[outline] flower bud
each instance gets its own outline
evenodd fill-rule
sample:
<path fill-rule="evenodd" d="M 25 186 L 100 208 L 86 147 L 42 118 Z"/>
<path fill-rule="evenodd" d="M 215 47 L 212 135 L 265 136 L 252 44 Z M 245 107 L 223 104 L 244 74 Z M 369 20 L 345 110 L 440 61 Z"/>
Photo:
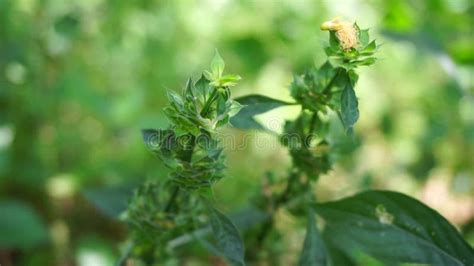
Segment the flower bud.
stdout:
<path fill-rule="evenodd" d="M 352 48 L 356 48 L 359 44 L 357 28 L 351 23 L 346 21 L 342 21 L 338 16 L 332 20 L 323 23 L 320 28 L 324 31 L 333 31 L 335 32 L 340 44 L 340 47 L 345 50 L 348 50 Z"/>

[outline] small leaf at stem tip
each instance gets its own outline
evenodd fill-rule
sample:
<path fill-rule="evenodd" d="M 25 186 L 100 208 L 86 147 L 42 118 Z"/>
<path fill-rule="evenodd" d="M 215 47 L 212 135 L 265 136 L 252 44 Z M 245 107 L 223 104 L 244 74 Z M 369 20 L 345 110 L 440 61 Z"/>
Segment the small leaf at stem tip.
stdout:
<path fill-rule="evenodd" d="M 214 77 L 220 78 L 222 75 L 225 67 L 225 63 L 223 59 L 220 55 L 217 49 L 216 49 L 214 57 L 211 63 L 211 71 Z"/>

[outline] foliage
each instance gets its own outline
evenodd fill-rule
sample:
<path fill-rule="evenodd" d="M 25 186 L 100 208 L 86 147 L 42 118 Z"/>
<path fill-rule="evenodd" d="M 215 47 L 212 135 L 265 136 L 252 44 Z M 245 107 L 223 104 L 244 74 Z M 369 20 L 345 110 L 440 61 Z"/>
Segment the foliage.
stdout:
<path fill-rule="evenodd" d="M 435 265 L 465 265 L 474 262 L 474 251 L 451 225 L 439 214 L 408 196 L 391 192 L 369 191 L 341 201 L 315 204 L 312 186 L 320 177 L 331 169 L 339 149 L 334 149 L 329 128 L 334 121 L 329 118 L 337 113 L 348 139 L 353 133 L 353 127 L 359 118 L 358 101 L 355 90 L 358 79 L 357 69 L 374 63 L 377 44 L 370 40 L 368 30 L 362 30 L 356 25 L 343 24 L 342 30 L 357 33 L 357 43 L 350 47 L 343 45 L 343 33 L 339 26 L 329 32 L 328 60 L 319 68 L 310 68 L 302 75 L 296 75 L 290 87 L 290 92 L 296 103 L 289 103 L 260 95 L 247 95 L 235 100 L 231 99 L 230 88 L 239 77 L 232 75 L 223 75 L 224 62 L 217 51 L 210 68 L 195 85 L 190 78 L 182 96 L 168 91 L 170 106 L 163 109 L 173 125 L 167 130 L 143 130 L 145 143 L 172 171 L 164 185 L 149 183 L 143 188 L 137 190 L 128 210 L 126 219 L 131 226 L 133 251 L 130 256 L 150 264 L 155 264 L 164 260 L 172 251 L 163 249 L 170 241 L 191 230 L 198 231 L 209 222 L 218 248 L 211 246 L 201 239 L 201 243 L 211 251 L 220 253 L 232 264 L 245 266 L 244 245 L 237 229 L 231 220 L 212 206 L 216 200 L 209 189 L 223 176 L 224 165 L 221 149 L 215 135 L 216 129 L 229 123 L 229 116 L 234 125 L 243 129 L 267 130 L 253 118 L 259 114 L 287 105 L 299 105 L 301 110 L 297 118 L 286 121 L 283 133 L 279 136 L 281 143 L 289 150 L 293 164 L 285 181 L 285 188 L 282 192 L 268 195 L 262 193 L 253 198 L 253 203 L 267 213 L 267 218 L 258 228 L 253 240 L 247 248 L 248 257 L 253 258 L 264 248 L 267 237 L 275 230 L 274 225 L 275 217 L 279 209 L 286 209 L 297 217 L 305 213 L 304 206 L 309 206 L 306 211 L 308 219 L 306 236 L 299 261 L 299 265 L 329 265 L 339 259 L 329 256 L 336 250 L 344 254 L 350 260 L 355 261 L 354 252 L 361 252 L 385 263 L 427 263 Z M 314 211 L 326 221 L 322 238 L 316 225 Z"/>
<path fill-rule="evenodd" d="M 217 129 L 229 123 L 230 117 L 240 110 L 241 105 L 232 99 L 230 87 L 234 86 L 239 77 L 235 75 L 223 75 L 224 67 L 224 62 L 217 51 L 211 63 L 211 70 L 206 72 L 195 84 L 190 78 L 181 96 L 172 91 L 168 92 L 170 105 L 164 108 L 164 112 L 172 123 L 169 129 L 163 130 L 143 130 L 143 137 L 150 150 L 158 156 L 171 171 L 168 180 L 161 182 L 147 183 L 136 191 L 124 219 L 131 225 L 133 237 L 132 241 L 134 248 L 131 255 L 143 259 L 148 263 L 155 264 L 163 260 L 166 255 L 166 244 L 181 233 L 195 229 L 202 225 L 203 221 L 197 218 L 207 213 L 212 229 L 216 235 L 216 239 L 225 256 L 232 262 L 243 264 L 243 247 L 237 230 L 231 221 L 222 213 L 211 206 L 212 197 L 211 186 L 223 177 L 224 163 L 224 156 L 215 135 Z"/>
<path fill-rule="evenodd" d="M 474 63 L 472 24 L 474 2 L 465 0 L 399 1 L 395 0 L 353 1 L 285 0 L 263 1 L 73 1 L 1 0 L 0 6 L 0 198 L 2 203 L 0 223 L 5 232 L 0 232 L 0 265 L 111 265 L 121 256 L 124 262 L 131 253 L 164 257 L 167 265 L 220 265 L 225 257 L 211 237 L 207 207 L 197 206 L 202 215 L 194 222 L 198 229 L 186 227 L 187 216 L 160 217 L 178 182 L 168 179 L 175 171 L 151 155 L 138 132 L 140 128 L 169 129 L 170 123 L 161 110 L 167 103 L 167 88 L 180 88 L 191 72 L 195 84 L 212 55 L 214 47 L 218 47 L 230 73 L 239 73 L 244 79 L 231 89 L 234 96 L 267 95 L 282 107 L 253 114 L 252 99 L 238 114 L 248 113 L 246 131 L 224 127 L 214 130 L 235 142 L 233 147 L 218 143 L 226 157 L 224 170 L 213 180 L 214 207 L 223 211 L 238 228 L 246 247 L 245 261 L 250 264 L 293 265 L 298 263 L 308 225 L 308 208 L 303 202 L 314 202 L 313 196 L 305 193 L 306 187 L 286 186 L 289 177 L 298 178 L 298 171 L 293 171 L 292 157 L 298 157 L 296 147 L 281 145 L 284 120 L 293 121 L 300 115 L 301 101 L 310 109 L 317 100 L 303 93 L 297 103 L 287 88 L 293 73 L 305 74 L 324 65 L 327 33 L 315 29 L 331 13 L 357 19 L 359 26 L 371 25 L 370 36 L 385 44 L 376 54 L 376 67 L 355 69 L 361 76 L 354 88 L 359 118 L 352 128 L 344 129 L 336 110 L 342 107 L 337 105 L 324 116 L 318 130 L 325 132 L 327 142 L 312 148 L 300 158 L 311 161 L 299 164 L 302 169 L 311 168 L 312 154 L 321 154 L 319 163 L 331 169 L 310 183 L 318 202 L 332 201 L 369 189 L 395 190 L 417 198 L 447 218 L 470 244 L 474 243 L 474 215 L 471 204 L 474 187 L 474 140 L 472 67 Z M 145 239 L 142 251 L 129 241 L 141 235 L 133 224 L 124 223 L 124 211 L 136 201 L 135 215 L 172 226 L 169 233 L 180 235 L 163 247 Z M 333 247 L 329 239 L 323 243 L 334 265 L 380 265 L 384 264 L 361 250 L 352 253 Z M 132 189 L 146 192 L 145 186 L 161 188 L 156 211 L 149 205 L 150 212 L 158 213 L 158 219 L 140 211 L 140 202 L 151 196 L 133 196 Z M 325 221 L 318 212 L 316 219 L 323 238 L 329 238 L 324 228 Z M 198 195 L 212 193 L 189 186 L 194 196 L 188 202 L 198 201 Z M 205 80 L 221 82 L 225 72 L 215 78 L 204 73 Z M 175 196 L 178 204 L 186 202 L 184 191 Z M 339 54 L 328 59 L 333 64 L 341 63 Z M 243 128 L 235 117 L 229 120 L 234 127 Z M 311 110 L 307 110 L 303 121 L 311 120 Z M 265 234 L 263 225 L 273 224 Z M 264 130 L 252 131 L 259 123 Z M 299 142 L 298 138 L 285 138 L 291 142 Z M 316 135 L 311 144 L 320 143 Z M 180 89 L 175 93 L 184 100 Z M 306 173 L 299 180 L 305 182 Z"/>

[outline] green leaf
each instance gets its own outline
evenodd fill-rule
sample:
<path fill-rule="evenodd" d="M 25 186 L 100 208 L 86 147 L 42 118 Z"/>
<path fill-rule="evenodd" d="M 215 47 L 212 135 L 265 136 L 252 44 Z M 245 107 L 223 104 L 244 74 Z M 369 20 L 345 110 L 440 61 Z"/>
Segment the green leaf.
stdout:
<path fill-rule="evenodd" d="M 357 61 L 357 64 L 363 66 L 367 66 L 371 65 L 375 63 L 377 59 L 374 57 L 368 57 L 361 60 Z"/>
<path fill-rule="evenodd" d="M 366 47 L 369 42 L 369 35 L 368 31 L 370 31 L 367 29 L 363 29 L 365 30 L 359 30 L 359 41 L 362 47 Z"/>
<path fill-rule="evenodd" d="M 364 253 L 386 263 L 417 263 L 435 265 L 474 265 L 474 250 L 465 241 L 457 231 L 448 221 L 435 211 L 417 200 L 397 192 L 381 191 L 367 191 L 339 201 L 324 203 L 316 205 L 316 212 L 326 220 L 325 235 L 332 245 L 355 259 L 358 253 Z"/>
<path fill-rule="evenodd" d="M 203 74 L 199 80 L 195 83 L 195 90 L 198 95 L 200 95 L 200 99 L 203 103 L 204 102 L 207 100 L 206 97 L 209 93 L 210 88 L 209 85 L 209 80 L 207 79 L 206 78 L 204 74 Z"/>
<path fill-rule="evenodd" d="M 218 247 L 221 251 L 232 264 L 239 265 L 245 265 L 244 258 L 244 245 L 242 240 L 237 229 L 230 219 L 222 213 L 213 207 L 209 207 L 209 212 L 211 227 L 214 237 L 217 241 Z"/>
<path fill-rule="evenodd" d="M 187 99 L 194 100 L 194 85 L 192 79 L 193 78 L 189 78 L 186 84 L 186 87 L 183 93 L 184 97 Z"/>
<path fill-rule="evenodd" d="M 334 31 L 330 31 L 329 33 L 330 37 L 329 42 L 330 47 L 333 51 L 337 51 L 340 50 L 340 46 L 339 41 L 336 35 L 336 32 Z"/>
<path fill-rule="evenodd" d="M 107 187 L 87 188 L 82 191 L 82 193 L 86 199 L 90 202 L 99 210 L 104 214 L 109 217 L 115 219 L 127 208 L 127 202 L 129 198 L 132 194 L 133 190 L 136 186 L 136 184 L 131 184 L 127 185 L 113 187 Z"/>
<path fill-rule="evenodd" d="M 232 117 L 230 121 L 236 128 L 245 129 L 251 129 L 266 130 L 262 125 L 257 122 L 254 118 L 255 115 L 261 114 L 276 108 L 288 105 L 293 105 L 290 103 L 274 99 L 261 95 L 249 95 L 235 99 L 235 100 L 243 106 L 239 113 Z"/>
<path fill-rule="evenodd" d="M 223 59 L 220 55 L 216 48 L 214 57 L 211 63 L 211 71 L 213 75 L 213 77 L 218 78 L 220 78 L 222 75 L 225 67 L 225 63 Z"/>
<path fill-rule="evenodd" d="M 167 92 L 168 98 L 171 104 L 175 107 L 177 111 L 182 111 L 184 107 L 184 103 L 182 98 L 175 92 L 170 90 L 168 91 Z"/>
<path fill-rule="evenodd" d="M 232 117 L 239 113 L 240 111 L 243 107 L 240 103 L 234 100 L 233 100 L 230 108 L 229 111 L 228 115 L 231 117 Z"/>
<path fill-rule="evenodd" d="M 327 256 L 324 244 L 322 239 L 316 226 L 316 222 L 314 212 L 311 208 L 308 212 L 308 221 L 307 230 L 302 252 L 300 256 L 299 263 L 300 266 L 314 265 L 318 265 L 322 266 L 328 264 Z"/>
<path fill-rule="evenodd" d="M 366 46 L 365 47 L 361 52 L 363 54 L 371 54 L 376 50 L 377 46 L 375 40 L 371 42 Z"/>
<path fill-rule="evenodd" d="M 347 84 L 341 95 L 341 118 L 344 125 L 347 131 L 350 131 L 359 118 L 358 101 L 353 88 L 351 84 Z"/>
<path fill-rule="evenodd" d="M 0 202 L 0 248 L 16 249 L 14 248 L 23 249 L 30 249 L 47 240 L 48 232 L 40 218 L 34 209 L 22 202 L 14 200 L 6 200 Z"/>

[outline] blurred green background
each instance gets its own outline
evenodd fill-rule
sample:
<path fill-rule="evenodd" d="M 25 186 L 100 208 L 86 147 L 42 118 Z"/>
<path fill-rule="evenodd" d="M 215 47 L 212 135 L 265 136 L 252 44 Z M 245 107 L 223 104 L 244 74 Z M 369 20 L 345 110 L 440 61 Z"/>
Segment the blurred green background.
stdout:
<path fill-rule="evenodd" d="M 127 228 L 116 218 L 125 207 L 132 188 L 147 178 L 158 179 L 166 176 L 166 169 L 147 150 L 141 139 L 140 129 L 166 127 L 167 123 L 160 109 L 166 104 L 165 89 L 181 90 L 188 76 L 198 77 L 208 65 L 216 47 L 224 57 L 229 73 L 238 73 L 244 78 L 234 90 L 234 95 L 258 93 L 285 100 L 289 99 L 288 87 L 293 74 L 325 60 L 323 49 L 327 41 L 327 33 L 319 31 L 319 24 L 338 15 L 357 22 L 363 28 L 370 27 L 372 35 L 383 44 L 375 67 L 360 69 L 361 80 L 356 88 L 362 117 L 355 130 L 362 143 L 348 156 L 344 156 L 329 175 L 322 177 L 316 189 L 319 200 L 337 199 L 367 188 L 388 189 L 404 192 L 421 200 L 441 213 L 461 230 L 468 241 L 474 244 L 474 28 L 474 2 L 467 0 L 398 1 L 394 0 L 312 0 L 240 0 L 167 1 L 57 0 L 0 0 L 0 265 L 113 265 L 126 238 Z M 228 150 L 228 177 L 217 184 L 216 193 L 221 208 L 227 212 L 241 208 L 258 189 L 263 174 L 269 169 L 282 176 L 291 163 L 284 148 L 278 146 L 262 148 L 251 143 L 243 150 Z M 285 240 L 277 244 L 282 250 L 282 263 L 294 264 L 304 236 L 304 228 L 288 214 L 281 213 L 277 225 Z M 284 118 L 294 117 L 295 111 L 291 108 L 282 108 L 258 118 L 270 127 L 280 128 Z M 276 142 L 275 137 L 264 133 L 255 133 L 251 137 Z M 244 140 L 243 131 L 228 129 L 238 142 Z M 183 265 L 195 265 L 191 257 L 182 259 Z"/>

